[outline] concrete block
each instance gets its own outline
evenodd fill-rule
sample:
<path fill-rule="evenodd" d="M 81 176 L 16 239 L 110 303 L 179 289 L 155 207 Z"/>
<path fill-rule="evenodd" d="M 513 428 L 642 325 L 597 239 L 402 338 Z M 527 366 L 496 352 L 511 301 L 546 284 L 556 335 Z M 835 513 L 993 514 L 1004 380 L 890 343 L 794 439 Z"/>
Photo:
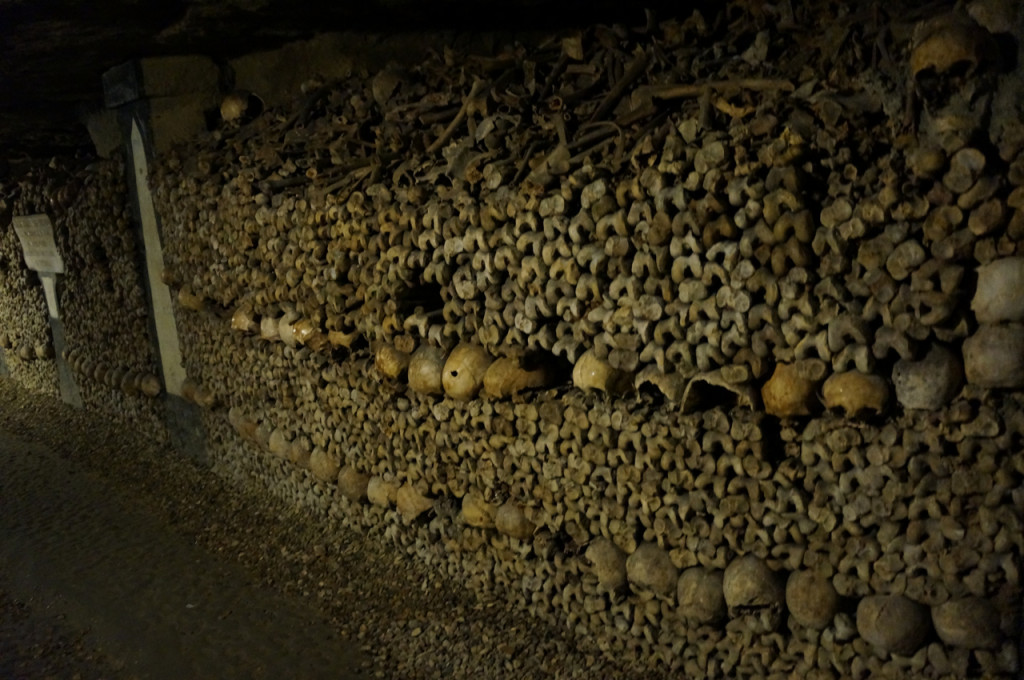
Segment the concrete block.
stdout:
<path fill-rule="evenodd" d="M 353 71 L 352 49 L 342 34 L 323 34 L 310 40 L 286 44 L 279 49 L 248 54 L 229 63 L 235 74 L 234 84 L 236 88 L 250 91 L 259 96 L 268 108 L 280 106 L 294 99 L 300 91 L 300 85 L 314 76 L 319 76 L 327 82 L 349 76 Z"/>
<path fill-rule="evenodd" d="M 86 126 L 98 156 L 102 158 L 110 158 L 111 154 L 121 148 L 123 142 L 117 112 L 109 109 L 104 109 L 86 115 Z"/>
<path fill-rule="evenodd" d="M 234 73 L 234 86 L 241 90 L 247 90 L 259 96 L 267 107 L 279 107 L 299 96 L 301 85 L 315 77 L 327 82 L 348 77 L 358 70 L 376 71 L 390 64 L 411 65 L 420 62 L 429 49 L 439 49 L 450 42 L 452 36 L 440 33 L 409 33 L 392 36 L 345 32 L 321 34 L 311 39 L 287 44 L 278 49 L 254 53 L 237 58 L 229 64 Z"/>
<path fill-rule="evenodd" d="M 137 100 L 142 97 L 141 73 L 137 62 L 132 61 L 115 66 L 104 72 L 101 78 L 104 92 L 104 105 L 108 108 L 114 108 Z"/>
<path fill-rule="evenodd" d="M 204 94 L 210 97 L 216 97 L 220 89 L 220 70 L 209 57 L 193 55 L 172 56 L 147 58 L 122 64 L 108 70 L 102 77 L 106 107 L 112 108 L 145 98 L 182 96 L 192 94 Z"/>
<path fill-rule="evenodd" d="M 150 112 L 150 123 L 154 152 L 163 153 L 167 151 L 175 144 L 191 139 L 206 130 L 206 121 L 205 112 L 217 105 L 217 98 L 209 95 L 187 95 L 181 96 L 153 98 L 149 100 Z"/>
<path fill-rule="evenodd" d="M 181 55 L 140 59 L 139 63 L 142 74 L 143 91 L 146 97 L 166 97 L 191 94 L 208 94 L 214 97 L 220 90 L 220 72 L 216 64 L 209 57 L 193 55 Z"/>

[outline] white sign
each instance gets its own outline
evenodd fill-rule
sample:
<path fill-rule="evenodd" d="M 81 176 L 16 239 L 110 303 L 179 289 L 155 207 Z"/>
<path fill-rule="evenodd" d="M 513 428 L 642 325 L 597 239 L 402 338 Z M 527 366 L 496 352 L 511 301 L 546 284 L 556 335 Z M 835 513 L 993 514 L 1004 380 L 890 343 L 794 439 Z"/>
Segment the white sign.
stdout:
<path fill-rule="evenodd" d="M 52 223 L 47 215 L 43 214 L 13 217 L 13 225 L 22 245 L 26 265 L 31 269 L 39 272 L 64 273 L 64 264 L 54 240 Z"/>

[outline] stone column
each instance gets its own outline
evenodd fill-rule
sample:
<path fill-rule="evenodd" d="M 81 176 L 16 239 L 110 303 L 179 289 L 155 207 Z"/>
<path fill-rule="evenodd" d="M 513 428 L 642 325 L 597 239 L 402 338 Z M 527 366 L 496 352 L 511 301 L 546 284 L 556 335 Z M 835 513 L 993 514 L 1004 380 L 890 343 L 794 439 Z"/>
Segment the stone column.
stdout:
<path fill-rule="evenodd" d="M 177 142 L 183 141 L 205 131 L 208 112 L 215 111 L 219 101 L 219 69 L 209 58 L 194 56 L 176 56 L 138 60 L 120 65 L 105 73 L 103 79 L 106 108 L 116 114 L 116 129 L 125 155 L 128 184 L 133 202 L 143 266 L 143 275 L 150 302 L 151 335 L 155 342 L 165 394 L 167 424 L 173 447 L 205 462 L 205 436 L 198 407 L 180 396 L 185 376 L 170 289 L 163 282 L 162 230 L 147 183 L 148 166 L 154 155 L 165 151 Z"/>

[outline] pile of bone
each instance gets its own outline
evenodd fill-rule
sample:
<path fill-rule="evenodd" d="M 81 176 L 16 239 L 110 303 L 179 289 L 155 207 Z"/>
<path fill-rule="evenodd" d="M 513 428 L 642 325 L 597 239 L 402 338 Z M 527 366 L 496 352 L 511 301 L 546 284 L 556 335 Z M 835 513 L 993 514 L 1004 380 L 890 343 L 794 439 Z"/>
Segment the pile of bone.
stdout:
<path fill-rule="evenodd" d="M 702 121 L 695 101 L 655 116 L 666 87 L 650 36 L 596 29 L 561 42 L 543 66 L 511 52 L 495 62 L 467 59 L 461 70 L 428 61 L 414 69 L 317 88 L 285 119 L 268 114 L 244 131 L 229 129 L 189 150 L 195 158 L 170 159 L 154 174 L 161 213 L 170 230 L 168 279 L 177 282 L 183 307 L 236 309 L 236 327 L 318 350 L 353 347 L 360 339 L 410 352 L 421 344 L 448 351 L 460 343 L 475 343 L 499 358 L 540 350 L 575 363 L 588 351 L 617 371 L 647 375 L 678 390 L 697 373 L 711 373 L 745 395 L 769 377 L 775 364 L 788 365 L 816 390 L 832 368 L 825 400 L 838 409 L 879 411 L 888 393 L 881 379 L 896 360 L 917 361 L 938 347 L 960 344 L 971 332 L 969 311 L 957 293 L 970 268 L 1015 253 L 1020 234 L 1020 165 L 1010 148 L 990 140 L 1004 157 L 966 144 L 985 117 L 955 117 L 957 102 L 930 102 L 922 116 L 947 123 L 943 136 L 924 131 L 906 144 L 859 156 L 846 125 L 870 112 L 844 109 L 827 89 L 805 95 L 833 113 L 814 116 L 793 99 L 775 100 L 754 120 L 720 106 L 721 129 Z M 946 70 L 936 45 L 982 40 L 984 30 L 947 17 L 920 26 L 906 88 Z M 375 157 L 333 125 L 366 118 L 377 149 L 426 140 L 414 163 L 380 150 Z M 665 23 L 658 38 L 671 45 L 692 30 L 697 41 L 710 39 L 696 25 Z M 603 95 L 593 72 L 617 58 L 623 76 Z M 600 118 L 614 116 L 622 135 L 601 132 Z M 800 415 L 806 404 L 780 406 L 778 415 Z M 827 178 L 827 189 L 804 181 L 808 173 Z M 533 111 L 536 125 L 508 127 Z M 544 113 L 553 99 L 576 107 Z M 985 64 L 967 54 L 982 84 Z M 865 391 L 863 407 L 845 395 Z M 610 47 L 611 37 L 638 50 Z M 1005 176 L 999 168 L 1004 160 L 1015 168 Z M 627 103 L 621 87 L 637 92 Z"/>
<path fill-rule="evenodd" d="M 155 421 L 154 407 L 131 401 L 137 395 L 154 396 L 162 390 L 156 375 L 148 327 L 149 319 L 148 301 L 143 291 L 135 231 L 129 216 L 123 163 L 115 160 L 97 162 L 83 167 L 80 162 L 56 160 L 49 165 L 34 168 L 19 184 L 21 191 L 14 204 L 14 215 L 46 213 L 53 223 L 56 244 L 65 264 L 65 271 L 59 278 L 58 301 L 67 347 L 64 354 L 86 406 L 113 415 L 125 416 L 141 408 L 148 420 Z M 53 358 L 51 349 L 44 356 Z"/>
<path fill-rule="evenodd" d="M 1007 121 L 990 125 L 990 99 L 927 98 L 917 134 L 892 141 L 884 92 L 852 100 L 822 85 L 830 78 L 770 82 L 743 56 L 712 66 L 688 49 L 714 42 L 697 24 L 667 25 L 657 37 L 599 28 L 529 58 L 513 51 L 493 61 L 467 59 L 461 69 L 431 58 L 415 68 L 313 89 L 293 110 L 222 131 L 163 163 L 154 175 L 159 210 L 170 233 L 166 279 L 177 287 L 187 366 L 195 399 L 223 404 L 235 432 L 280 459 L 294 502 L 336 487 L 341 505 L 423 559 L 445 565 L 478 591 L 512 590 L 538 615 L 565 617 L 574 628 L 596 634 L 615 652 L 670 659 L 680 646 L 700 650 L 704 635 L 727 663 L 704 660 L 693 675 L 765 664 L 767 644 L 783 649 L 787 673 L 809 655 L 871 665 L 872 646 L 909 660 L 902 670 L 967 669 L 965 648 L 987 673 L 1009 672 L 1013 665 L 990 627 L 980 642 L 957 639 L 943 615 L 1019 588 L 1019 460 L 998 463 L 1020 434 L 988 388 L 1020 388 L 1019 296 L 1007 295 L 1019 274 L 1024 162 Z M 799 600 L 729 605 L 724 571 L 753 555 L 839 597 L 859 609 L 856 624 L 841 610 L 803 653 L 777 631 L 783 613 L 808 628 Z M 997 88 L 981 52 L 999 29 L 965 19 L 958 13 L 918 27 L 904 86 L 916 90 L 962 78 L 961 68 L 942 60 L 943 46 L 958 46 L 976 91 Z M 719 569 L 726 611 L 717 628 L 675 626 L 685 602 L 681 579 Z M 602 536 L 615 544 L 631 594 L 621 599 L 594 579 L 595 560 L 579 560 Z M 661 108 L 669 75 L 659 51 L 686 44 L 671 59 L 711 83 L 696 88 L 702 99 Z M 744 112 L 741 93 L 751 83 L 793 93 Z M 637 567 L 667 552 L 672 568 L 658 592 Z M 643 393 L 653 388 L 667 403 L 654 409 Z M 962 293 L 978 269 L 973 307 Z M 876 620 L 891 620 L 897 632 L 880 632 Z M 851 418 L 820 417 L 822 405 Z"/>
<path fill-rule="evenodd" d="M 57 389 L 55 364 L 51 361 L 54 356 L 46 304 L 41 283 L 37 275 L 25 266 L 21 245 L 13 228 L 11 217 L 45 212 L 44 189 L 38 169 L 33 169 L 23 181 L 15 181 L 13 177 L 0 182 L 0 256 L 4 263 L 4 271 L 0 281 L 0 323 L 5 331 L 0 336 L 0 345 L 3 349 L 5 362 L 15 380 L 29 389 L 55 394 Z"/>
<path fill-rule="evenodd" d="M 898 587 L 907 598 L 928 607 L 995 594 L 994 583 L 1016 583 L 1013 529 L 1020 524 L 1012 508 L 1015 472 L 993 475 L 1001 431 L 1020 431 L 1020 423 L 1002 423 L 994 413 L 959 414 L 962 430 L 945 435 L 963 449 L 962 460 L 955 461 L 928 442 L 938 434 L 923 422 L 918 445 L 902 430 L 908 422 L 853 429 L 841 419 L 813 420 L 804 431 L 806 448 L 823 442 L 820 454 L 809 448 L 776 473 L 749 448 L 762 436 L 740 430 L 743 410 L 727 416 L 720 409 L 681 418 L 677 414 L 635 413 L 618 401 L 602 435 L 598 425 L 610 406 L 573 390 L 554 401 L 579 401 L 580 413 L 592 412 L 589 438 L 623 442 L 631 420 L 646 430 L 627 459 L 643 467 L 664 459 L 685 440 L 697 441 L 702 455 L 665 474 L 676 492 L 702 498 L 711 521 L 700 543 L 690 543 L 689 532 L 702 523 L 696 518 L 674 530 L 679 500 L 659 490 L 660 473 L 651 469 L 634 481 L 625 476 L 628 460 L 617 460 L 615 447 L 566 448 L 555 439 L 549 454 L 545 420 L 553 417 L 550 391 L 538 394 L 537 405 L 475 399 L 467 402 L 380 390 L 365 358 L 339 375 L 331 365 L 324 369 L 324 403 L 346 395 L 337 410 L 345 417 L 322 427 L 315 417 L 305 422 L 293 413 L 269 420 L 257 414 L 265 409 L 257 399 L 246 417 L 240 408 L 228 413 L 239 433 L 268 451 L 308 469 L 313 478 L 349 501 L 348 512 L 377 507 L 372 517 L 389 525 L 389 533 L 429 520 L 434 533 L 409 546 L 419 557 L 444 544 L 474 587 L 493 588 L 481 574 L 500 575 L 530 599 L 547 579 L 565 579 L 567 566 L 531 558 L 552 535 L 570 534 L 578 545 L 592 544 L 591 537 L 612 532 L 623 556 L 637 552 L 642 544 L 628 539 L 638 525 L 648 527 L 644 541 L 661 543 L 684 556 L 693 549 L 703 569 L 724 569 L 747 550 L 770 552 L 772 564 L 789 571 L 825 570 L 839 595 L 853 602 Z M 607 635 L 616 613 L 581 597 L 564 602 L 565 615 L 597 636 Z M 674 421 L 676 428 L 695 418 L 710 423 L 724 418 L 714 433 L 692 429 L 661 442 L 656 429 Z M 826 494 L 812 498 L 782 484 L 787 475 L 800 474 Z M 946 515 L 973 504 L 980 505 L 979 521 L 959 524 Z M 962 471 L 935 495 L 920 495 L 953 465 Z M 437 443 L 440 458 L 417 452 L 416 430 Z M 525 603 L 547 617 L 564 605 L 529 599 Z M 469 446 L 456 443 L 452 431 L 480 431 Z M 509 416 L 521 431 L 519 438 L 501 440 Z M 659 609 L 653 626 L 679 616 L 674 607 Z M 383 453 L 380 448 L 384 426 L 394 419 L 395 425 Z M 613 499 L 594 494 L 598 484 L 617 490 Z M 696 471 L 709 469 L 721 476 L 695 481 Z M 295 487 L 293 502 L 312 495 L 311 489 Z M 646 507 L 633 503 L 637 488 L 650 499 Z M 504 455 L 495 459 L 487 441 L 503 447 Z M 576 417 L 564 407 L 564 433 Z M 910 518 L 905 538 L 899 535 L 899 522 Z M 308 367 L 298 363 L 294 370 L 302 380 Z M 784 441 L 798 441 L 796 431 L 783 433 Z M 930 448 L 926 455 L 913 455 L 922 443 Z M 457 455 L 457 467 L 444 464 L 449 455 Z M 1002 662 L 985 661 L 986 668 L 1003 668 Z M 674 556 L 673 569 L 688 570 Z M 550 495 L 551 488 L 564 490 L 561 498 Z M 382 428 L 365 431 L 367 420 Z M 507 497 L 496 491 L 507 483 Z M 771 477 L 769 488 L 757 480 Z M 940 652 L 928 647 L 929 659 Z"/>

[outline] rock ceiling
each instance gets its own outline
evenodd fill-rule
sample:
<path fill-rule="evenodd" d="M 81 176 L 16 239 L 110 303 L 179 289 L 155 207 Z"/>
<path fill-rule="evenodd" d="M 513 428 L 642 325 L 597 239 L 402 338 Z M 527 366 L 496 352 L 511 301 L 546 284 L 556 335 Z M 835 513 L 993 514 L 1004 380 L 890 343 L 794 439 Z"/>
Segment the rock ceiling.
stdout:
<path fill-rule="evenodd" d="M 156 3 L 128 0 L 0 0 L 0 157 L 67 149 L 89 143 L 80 120 L 83 109 L 96 106 L 100 98 L 100 76 L 106 69 L 133 58 L 165 54 L 199 52 L 226 58 L 325 31 L 476 30 L 543 28 L 601 21 L 643 21 L 643 13 L 631 3 L 597 1 L 505 0 L 483 4 L 460 0 L 380 0 L 322 3 L 285 0 L 184 0 Z M 675 11 L 693 6 L 695 2 L 674 3 Z"/>
<path fill-rule="evenodd" d="M 696 7 L 711 17 L 723 6 L 731 8 L 721 25 L 725 31 L 736 16 L 755 17 L 759 22 L 792 28 L 804 8 L 830 3 L 838 16 L 858 12 L 885 13 L 889 16 L 911 13 L 910 7 L 951 5 L 953 0 L 909 1 L 881 4 L 868 0 L 852 3 L 829 0 L 737 0 L 727 5 L 719 0 L 652 0 L 642 4 L 615 0 L 498 0 L 480 3 L 469 0 L 369 0 L 326 3 L 285 0 L 182 0 L 154 3 L 137 0 L 0 0 L 0 157 L 0 162 L 26 154 L 43 155 L 89 145 L 82 120 L 83 112 L 98 106 L 101 98 L 100 74 L 129 59 L 166 54 L 201 53 L 224 59 L 326 31 L 386 32 L 407 31 L 520 31 L 616 22 L 639 25 L 646 21 L 641 6 L 649 7 L 651 17 L 686 16 Z"/>

